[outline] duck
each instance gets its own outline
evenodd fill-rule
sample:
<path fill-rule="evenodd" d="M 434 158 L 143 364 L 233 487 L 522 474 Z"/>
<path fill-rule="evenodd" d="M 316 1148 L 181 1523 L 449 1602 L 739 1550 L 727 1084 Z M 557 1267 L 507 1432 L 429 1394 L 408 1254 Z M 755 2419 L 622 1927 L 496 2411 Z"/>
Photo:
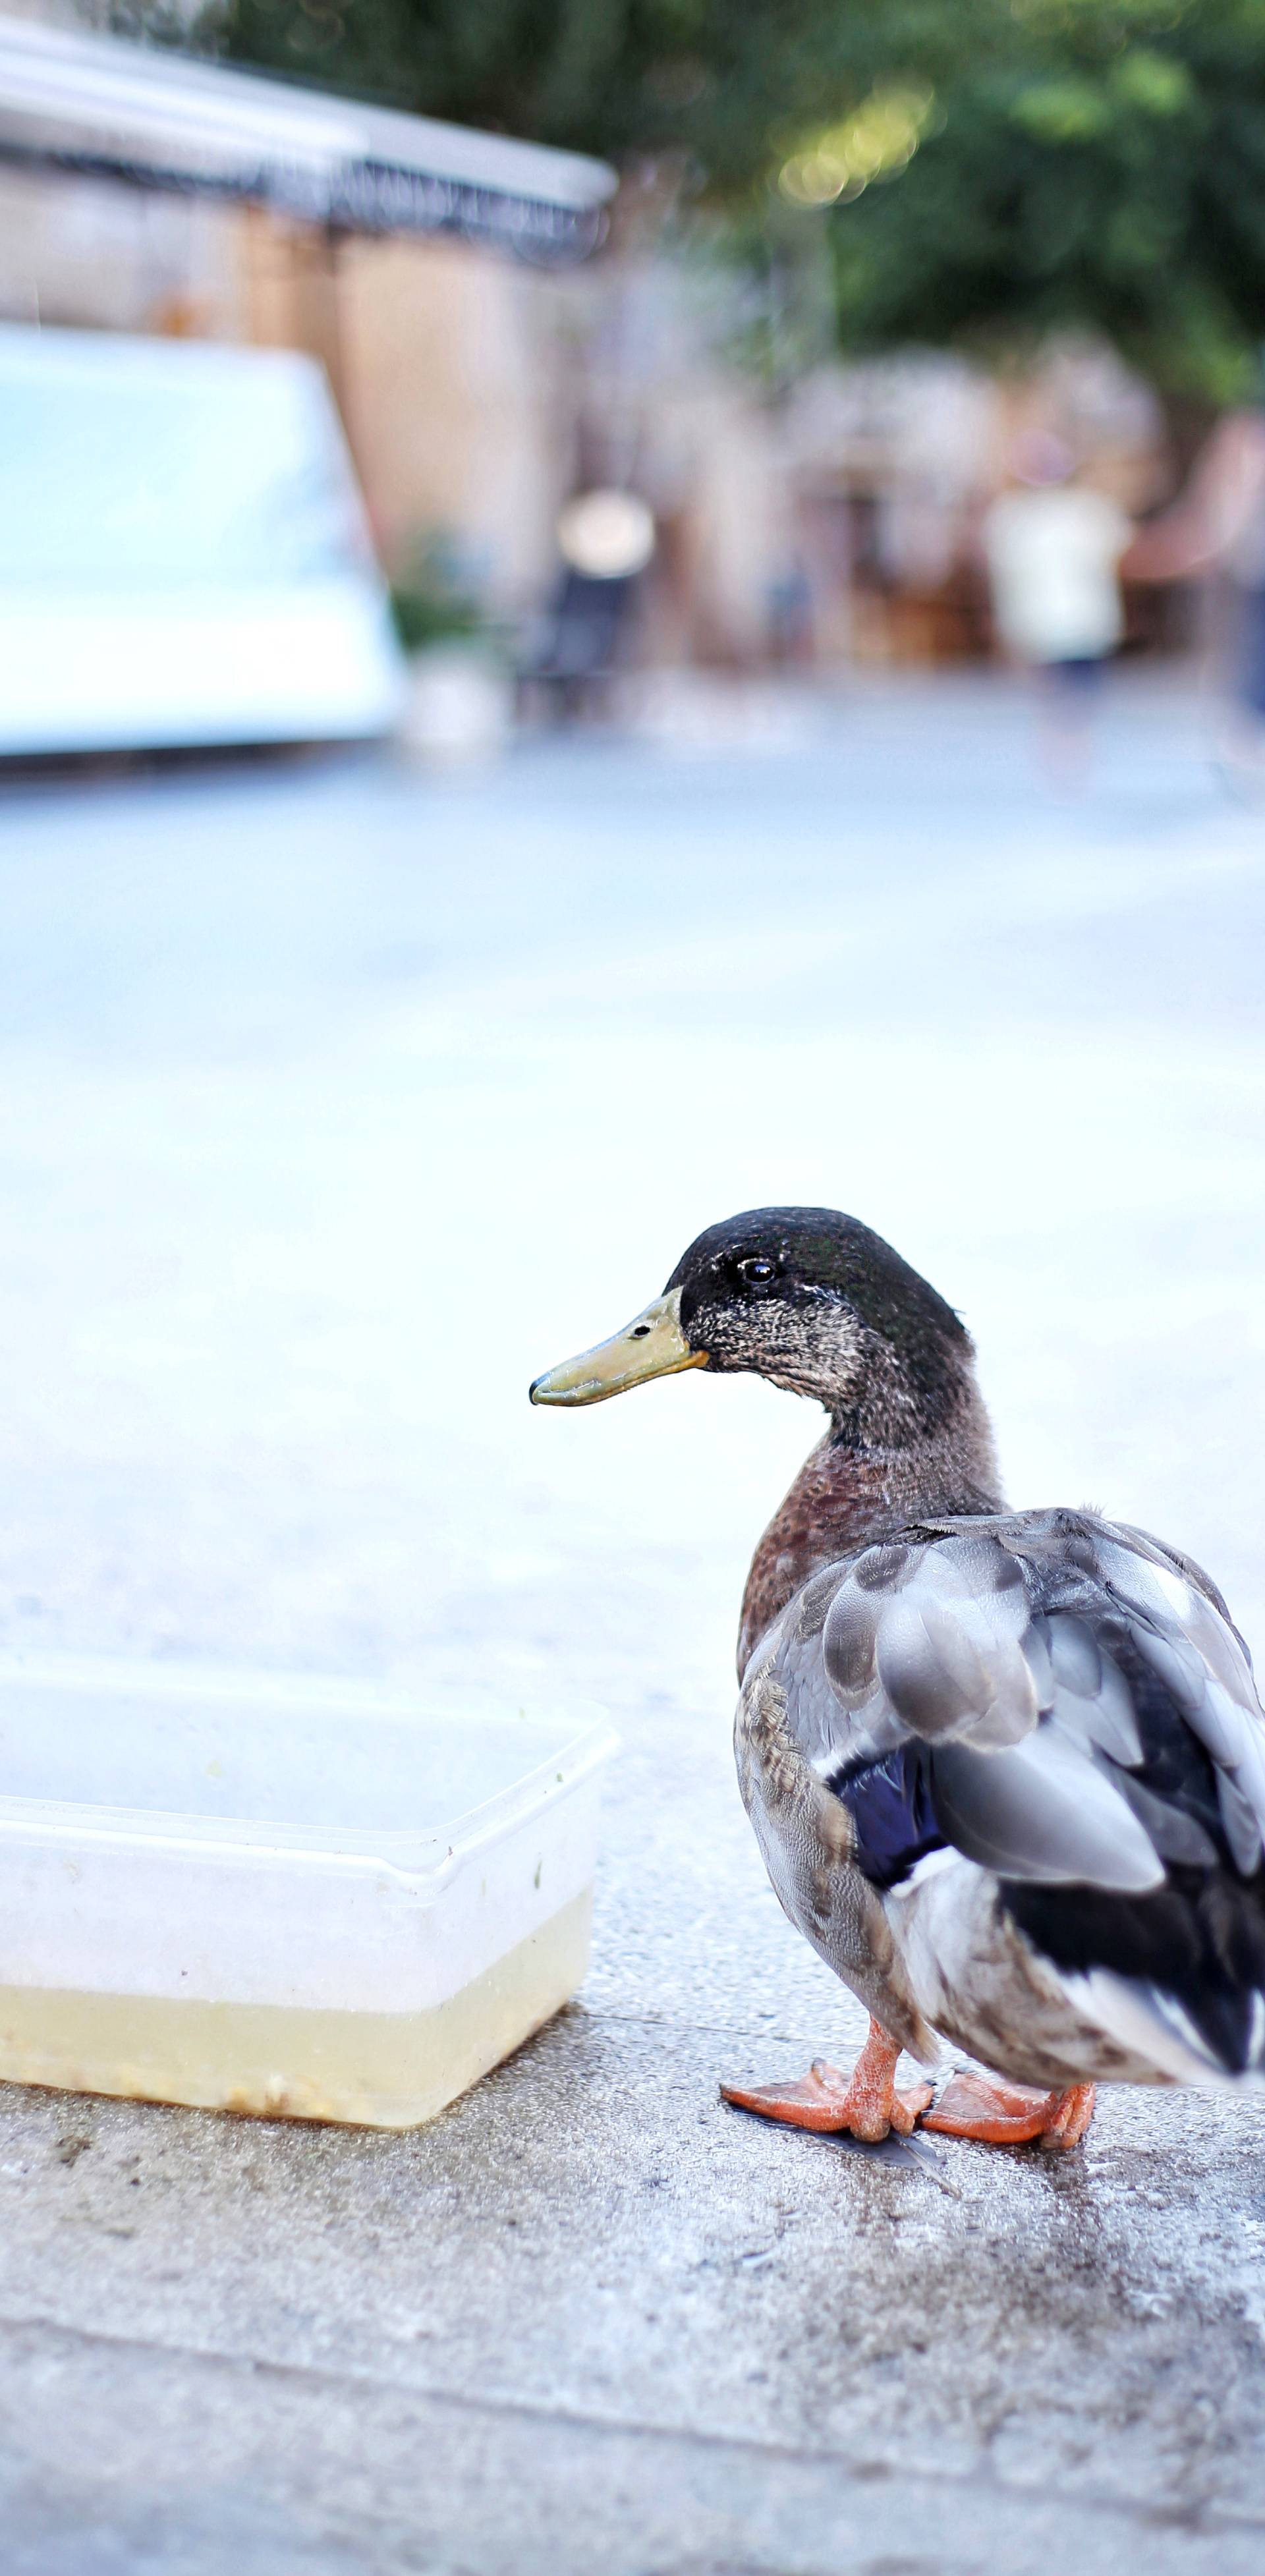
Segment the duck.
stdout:
<path fill-rule="evenodd" d="M 1265 1725 L 1248 1651 L 1213 1580 L 1183 1551 L 1093 1508 L 1006 1508 L 971 1336 L 955 1309 L 877 1233 L 835 1209 L 767 1206 L 700 1232 L 653 1301 L 623 1331 L 534 1379 L 533 1405 L 582 1408 L 675 1372 L 752 1373 L 825 1408 L 827 1426 L 755 1548 L 740 1608 L 735 1752 L 740 1791 L 773 1887 L 789 1920 L 869 2013 L 869 2037 L 851 2069 L 819 2057 L 804 2077 L 720 2086 L 725 2101 L 792 2127 L 873 2142 L 921 2128 L 997 2144 L 1072 2149 L 1086 2136 L 1100 2085 L 1253 2084 L 1265 2074 Z M 902 2054 L 916 2063 L 919 2081 L 897 2083 Z"/>

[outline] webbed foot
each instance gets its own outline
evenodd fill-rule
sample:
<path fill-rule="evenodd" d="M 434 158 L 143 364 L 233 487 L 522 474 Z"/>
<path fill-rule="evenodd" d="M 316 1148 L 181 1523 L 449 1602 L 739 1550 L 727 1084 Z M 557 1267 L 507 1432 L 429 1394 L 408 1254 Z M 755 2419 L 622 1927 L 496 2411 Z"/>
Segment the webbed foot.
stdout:
<path fill-rule="evenodd" d="M 932 2132 L 993 2143 L 1014 2144 L 1036 2140 L 1049 2149 L 1061 2151 L 1077 2145 L 1088 2130 L 1095 2106 L 1095 2087 L 1087 2083 L 1056 2093 L 1008 2083 L 976 2071 L 963 2069 L 954 2074 L 934 2107 L 924 2115 L 921 2125 Z"/>
<path fill-rule="evenodd" d="M 892 2131 L 908 2136 L 932 2099 L 933 2087 L 924 2083 L 897 2090 L 894 2073 L 901 2051 L 876 2022 L 872 2022 L 867 2042 L 850 2075 L 820 2059 L 815 2061 L 807 2077 L 774 2085 L 744 2088 L 722 2084 L 721 2095 L 727 2102 L 784 2124 L 821 2133 L 848 2132 L 866 2143 L 878 2143 Z"/>

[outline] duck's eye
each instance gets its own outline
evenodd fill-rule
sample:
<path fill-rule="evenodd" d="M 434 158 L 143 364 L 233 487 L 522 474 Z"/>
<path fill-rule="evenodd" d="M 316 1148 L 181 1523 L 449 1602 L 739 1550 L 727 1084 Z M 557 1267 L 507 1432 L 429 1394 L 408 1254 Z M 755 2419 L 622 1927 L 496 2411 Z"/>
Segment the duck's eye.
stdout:
<path fill-rule="evenodd" d="M 747 1284 L 765 1285 L 775 1277 L 775 1264 L 767 1258 L 760 1256 L 750 1256 L 740 1260 L 738 1264 L 739 1275 Z"/>

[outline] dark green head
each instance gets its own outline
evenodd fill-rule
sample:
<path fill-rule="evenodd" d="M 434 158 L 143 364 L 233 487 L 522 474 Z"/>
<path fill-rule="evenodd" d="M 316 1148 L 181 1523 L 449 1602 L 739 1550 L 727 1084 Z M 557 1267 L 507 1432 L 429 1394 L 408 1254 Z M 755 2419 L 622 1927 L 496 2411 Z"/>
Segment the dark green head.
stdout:
<path fill-rule="evenodd" d="M 851 1426 L 877 1440 L 899 1441 L 933 1432 L 951 1417 L 970 1378 L 974 1347 L 953 1309 L 887 1243 L 859 1221 L 831 1209 L 784 1207 L 750 1210 L 709 1228 L 695 1239 L 671 1274 L 663 1296 L 611 1341 L 537 1380 L 530 1391 L 534 1403 L 596 1402 L 648 1378 L 695 1365 L 719 1372 L 752 1372 L 825 1404 L 843 1431 Z"/>

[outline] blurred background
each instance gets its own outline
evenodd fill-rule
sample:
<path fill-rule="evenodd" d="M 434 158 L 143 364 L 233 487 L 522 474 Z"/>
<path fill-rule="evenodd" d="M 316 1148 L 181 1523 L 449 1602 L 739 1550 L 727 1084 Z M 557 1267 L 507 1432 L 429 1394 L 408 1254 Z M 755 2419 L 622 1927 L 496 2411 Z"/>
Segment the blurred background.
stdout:
<path fill-rule="evenodd" d="M 1045 662 L 1211 654 L 1251 729 L 1265 683 L 1265 431 L 1255 410 L 1265 338 L 1265 25 L 1251 0 L 821 0 L 769 11 L 690 0 L 211 0 L 14 0 L 0 19 L 1 750 L 9 753 L 402 730 L 424 754 L 502 748 L 514 726 L 596 719 L 687 737 L 723 729 L 738 700 L 715 681 L 981 668 L 994 659 Z M 1037 585 L 1027 523 L 1048 525 L 1061 570 L 1089 545 L 1086 489 L 1114 505 L 1096 541 L 1117 610 L 1024 632 L 1006 592 Z M 998 495 L 1075 490 L 1076 505 L 989 521 Z M 747 720 L 776 726 L 786 690 L 747 698 Z M 376 613 L 387 581 L 407 676 Z M 258 351 L 299 353 L 309 368 L 265 368 Z M 1128 549 L 1138 520 L 1161 533 Z"/>
<path fill-rule="evenodd" d="M 488 1655 L 572 1659 L 604 1691 L 623 1635 L 632 1697 L 650 1687 L 627 1602 L 671 1589 L 689 1669 L 722 1711 L 737 1571 L 809 1428 L 763 1387 L 706 1410 L 727 1465 L 717 1486 L 687 1390 L 586 1421 L 582 1443 L 521 1405 L 527 1377 L 636 1307 L 724 1207 L 787 1199 L 848 1205 L 891 1233 L 983 1329 L 1016 1490 L 1098 1489 L 1142 1520 L 1205 1513 L 1188 1542 L 1258 1572 L 1226 1467 L 1257 1360 L 1244 1251 L 1259 1225 L 1258 790 L 1265 691 L 1265 9 L 1241 0 L 791 0 L 775 11 L 724 0 L 216 0 L 212 7 L 10 3 L 0 34 L 0 1029 L 8 1053 L 6 1417 L 16 1465 L 12 1632 L 372 1666 L 459 1658 L 473 1620 Z M 1195 1426 L 1218 1476 L 1189 1474 Z M 623 1479 L 646 1499 L 633 1544 Z M 617 1476 L 594 1513 L 593 1459 Z"/>
<path fill-rule="evenodd" d="M 0 16 L 0 1033 L 7 1073 L 0 1374 L 13 1471 L 8 1634 L 374 1668 L 539 1663 L 604 1694 L 697 1688 L 722 1725 L 740 1568 L 811 1427 L 766 1388 L 659 1390 L 573 1429 L 527 1415 L 527 1378 L 640 1305 L 699 1227 L 744 1203 L 841 1203 L 888 1231 L 979 1327 L 1015 1493 L 1097 1492 L 1259 1588 L 1239 1425 L 1260 1371 L 1259 759 L 1265 697 L 1265 15 L 1257 0 L 661 0 L 237 0 L 202 8 L 50 4 Z M 682 1658 L 673 1676 L 646 1640 L 666 1617 Z"/>

